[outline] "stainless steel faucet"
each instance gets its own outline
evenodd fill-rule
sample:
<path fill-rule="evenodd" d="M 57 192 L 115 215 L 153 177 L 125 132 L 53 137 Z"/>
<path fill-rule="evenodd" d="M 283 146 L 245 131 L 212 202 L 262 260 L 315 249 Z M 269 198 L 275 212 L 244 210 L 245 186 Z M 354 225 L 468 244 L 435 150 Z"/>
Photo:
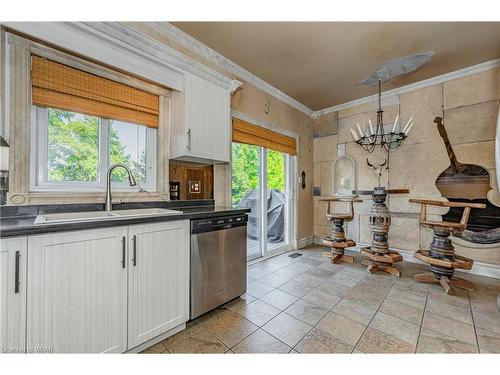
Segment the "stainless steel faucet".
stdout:
<path fill-rule="evenodd" d="M 122 167 L 123 168 L 127 171 L 128 175 L 129 181 L 130 186 L 134 186 L 138 184 L 137 183 L 132 173 L 132 172 L 128 166 L 124 164 L 118 163 L 119 164 L 114 164 L 109 167 L 107 171 L 106 192 L 105 207 L 105 211 L 109 212 L 110 211 L 112 210 L 112 206 L 111 183 L 111 174 L 114 169 L 118 167 Z"/>

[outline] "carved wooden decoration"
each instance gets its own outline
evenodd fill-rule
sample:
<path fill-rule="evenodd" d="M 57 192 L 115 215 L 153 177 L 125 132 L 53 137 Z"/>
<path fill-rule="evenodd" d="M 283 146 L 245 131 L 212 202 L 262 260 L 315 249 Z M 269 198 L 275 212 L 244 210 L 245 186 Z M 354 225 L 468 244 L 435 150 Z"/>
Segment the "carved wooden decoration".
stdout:
<path fill-rule="evenodd" d="M 323 199 L 319 201 L 324 201 L 328 202 L 327 209 L 327 218 L 331 224 L 331 232 L 330 236 L 323 239 L 323 244 L 331 248 L 331 252 L 327 252 L 323 253 L 323 256 L 330 257 L 332 263 L 346 262 L 353 263 L 355 258 L 345 254 L 345 249 L 349 247 L 353 247 L 357 244 L 351 239 L 347 239 L 343 228 L 344 222 L 348 222 L 352 220 L 354 216 L 353 202 L 362 202 L 362 200 L 354 197 L 339 197 L 337 198 Z M 344 202 L 348 203 L 348 212 L 346 213 L 331 212 L 331 202 Z"/>
<path fill-rule="evenodd" d="M 446 294 L 453 295 L 455 286 L 469 291 L 473 291 L 473 285 L 467 281 L 454 276 L 455 269 L 464 269 L 471 270 L 474 260 L 455 254 L 455 249 L 449 237 L 452 232 L 461 232 L 466 228 L 470 213 L 472 208 L 486 208 L 484 204 L 458 202 L 432 201 L 432 200 L 410 199 L 410 203 L 417 203 L 421 204 L 420 224 L 433 229 L 434 233 L 433 241 L 430 246 L 429 250 L 419 250 L 415 253 L 415 257 L 430 266 L 430 272 L 413 275 L 415 279 L 420 282 L 437 283 L 441 284 Z M 463 208 L 463 213 L 460 222 L 436 221 L 427 220 L 427 205 L 445 207 L 458 207 Z"/>

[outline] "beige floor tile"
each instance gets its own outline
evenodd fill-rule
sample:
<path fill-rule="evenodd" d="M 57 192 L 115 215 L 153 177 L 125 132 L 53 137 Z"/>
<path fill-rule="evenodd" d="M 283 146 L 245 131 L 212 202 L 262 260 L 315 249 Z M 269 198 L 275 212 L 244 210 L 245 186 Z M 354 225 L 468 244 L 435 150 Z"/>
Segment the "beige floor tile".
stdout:
<path fill-rule="evenodd" d="M 246 319 L 236 314 L 237 315 L 227 315 L 224 319 L 220 319 L 207 327 L 207 329 L 217 337 L 225 345 L 230 348 L 240 342 L 256 330 L 258 329 L 258 327 Z"/>
<path fill-rule="evenodd" d="M 360 303 L 353 302 L 347 299 L 343 299 L 334 307 L 332 311 L 364 325 L 368 325 L 375 314 L 377 310 L 370 307 Z"/>
<path fill-rule="evenodd" d="M 281 313 L 261 328 L 274 336 L 289 346 L 293 347 L 309 332 L 312 327 L 296 318 L 293 317 L 285 313 Z"/>
<path fill-rule="evenodd" d="M 426 297 L 428 293 L 429 289 L 429 284 L 416 282 L 412 279 L 407 279 L 405 278 L 402 282 L 400 278 L 400 280 L 396 280 L 393 286 L 393 289 L 404 293 L 408 292 L 419 295 L 422 297 Z"/>
<path fill-rule="evenodd" d="M 166 347 L 164 346 L 162 342 L 160 342 L 148 348 L 141 352 L 143 354 L 157 354 L 168 353 L 168 351 Z"/>
<path fill-rule="evenodd" d="M 219 307 L 205 314 L 198 318 L 199 321 L 205 326 L 209 326 L 220 320 L 224 320 L 225 319 L 229 316 L 229 317 L 233 317 L 239 315 L 235 312 L 222 307 Z"/>
<path fill-rule="evenodd" d="M 422 327 L 418 342 L 417 353 L 433 353 L 437 354 L 448 353 L 477 353 L 478 351 L 476 344 L 467 343 L 434 331 Z"/>
<path fill-rule="evenodd" d="M 270 273 L 270 271 L 259 269 L 248 269 L 247 272 L 247 276 L 253 279 L 259 279 L 264 276 Z"/>
<path fill-rule="evenodd" d="M 278 289 L 276 289 L 271 292 L 267 294 L 260 298 L 264 302 L 278 309 L 283 310 L 285 309 L 299 299 L 299 298 L 283 291 Z"/>
<path fill-rule="evenodd" d="M 473 314 L 474 318 L 474 322 L 477 327 L 483 328 L 500 334 L 500 311 L 493 315 L 480 313 L 481 312 L 474 311 Z"/>
<path fill-rule="evenodd" d="M 187 326 L 186 329 L 183 330 L 174 335 L 167 338 L 161 342 L 163 346 L 167 349 L 169 349 L 182 341 L 195 334 L 199 332 L 203 329 L 203 327 L 200 322 L 196 324 Z"/>
<path fill-rule="evenodd" d="M 311 325 L 317 324 L 328 312 L 328 310 L 307 301 L 300 299 L 285 310 L 289 314 Z"/>
<path fill-rule="evenodd" d="M 313 267 L 317 267 L 317 266 L 322 264 L 323 262 L 313 258 L 315 257 L 306 257 L 297 262 L 300 263 L 305 264 Z"/>
<path fill-rule="evenodd" d="M 384 313 L 401 319 L 420 326 L 422 321 L 424 310 L 423 306 L 419 308 L 402 303 L 395 299 L 387 297 L 382 304 L 379 310 Z"/>
<path fill-rule="evenodd" d="M 476 344 L 476 340 L 475 336 L 474 327 L 471 325 L 434 314 L 425 311 L 422 326 L 422 328 L 426 328 L 438 333 L 441 333 L 445 335 L 453 338 L 460 341 L 466 342 L 470 344 Z"/>
<path fill-rule="evenodd" d="M 238 311 L 238 313 L 253 323 L 260 327 L 266 323 L 277 315 L 282 311 L 270 305 L 259 300 L 258 300 L 246 305 Z"/>
<path fill-rule="evenodd" d="M 385 297 L 365 289 L 358 288 L 350 290 L 343 300 L 348 300 L 352 302 L 364 305 L 369 307 L 372 309 L 376 310 L 380 307 Z"/>
<path fill-rule="evenodd" d="M 227 349 L 224 345 L 215 335 L 210 332 L 205 328 L 202 328 L 200 331 L 175 345 L 171 348 L 169 350 L 170 353 L 178 354 L 183 353 L 190 353 L 194 354 L 201 353 L 224 353 Z"/>
<path fill-rule="evenodd" d="M 244 295 L 233 300 L 223 305 L 223 307 L 229 310 L 236 312 L 238 311 L 246 305 L 256 300 L 256 298 L 250 295 L 244 294 L 246 295 Z"/>
<path fill-rule="evenodd" d="M 362 335 L 366 327 L 366 326 L 345 317 L 339 314 L 334 313 L 330 312 L 318 323 L 316 327 L 329 334 L 343 341 L 352 346 L 355 346 L 357 342 Z"/>
<path fill-rule="evenodd" d="M 313 290 L 301 298 L 306 301 L 314 304 L 323 308 L 327 310 L 331 310 L 342 298 L 337 296 L 321 290 L 320 291 L 318 288 Z"/>
<path fill-rule="evenodd" d="M 472 317 L 472 313 L 469 307 L 460 307 L 458 306 L 436 301 L 430 298 L 426 307 L 426 311 L 430 311 L 428 312 L 439 315 L 469 324 L 473 324 Z"/>
<path fill-rule="evenodd" d="M 259 298 L 275 289 L 275 288 L 269 285 L 259 281 L 255 281 L 247 285 L 247 294 L 248 294 L 254 297 Z"/>
<path fill-rule="evenodd" d="M 352 288 L 366 276 L 365 274 L 361 274 L 356 272 L 351 272 L 349 269 L 345 268 L 344 269 L 337 273 L 329 279 L 327 280 L 329 281 L 331 280 Z"/>
<path fill-rule="evenodd" d="M 273 354 L 287 353 L 292 349 L 280 341 L 273 336 L 263 330 L 259 329 L 246 338 L 241 342 L 231 349 L 235 352 L 239 354 L 246 353 L 262 353 Z"/>
<path fill-rule="evenodd" d="M 395 338 L 403 341 L 413 346 L 417 346 L 418 335 L 419 337 L 420 326 L 408 322 L 397 318 L 379 311 L 374 317 L 369 326 L 369 327 L 386 334 Z"/>
<path fill-rule="evenodd" d="M 303 296 L 313 290 L 313 288 L 305 285 L 294 280 L 292 280 L 280 286 L 279 289 L 295 296 L 299 298 Z"/>
<path fill-rule="evenodd" d="M 271 273 L 261 278 L 259 281 L 263 282 L 276 288 L 279 287 L 289 281 L 289 278 L 286 278 L 278 275 L 274 273 Z"/>
<path fill-rule="evenodd" d="M 308 287 L 313 288 L 317 287 L 319 285 L 324 282 L 324 279 L 307 273 L 303 273 L 294 279 L 294 281 L 302 284 Z"/>
<path fill-rule="evenodd" d="M 420 294 L 416 294 L 412 292 L 405 291 L 401 291 L 401 290 L 393 287 L 389 292 L 386 298 L 390 298 L 404 304 L 423 309 L 426 303 L 427 297 Z"/>
<path fill-rule="evenodd" d="M 472 310 L 491 315 L 495 315 L 498 311 L 497 300 L 497 294 L 500 294 L 500 289 L 499 291 L 495 290 L 495 291 L 485 293 L 479 291 L 475 291 L 470 295 L 470 299 Z"/>
<path fill-rule="evenodd" d="M 453 305 L 460 307 L 467 308 L 469 305 L 468 291 L 467 293 L 464 289 L 455 288 L 456 295 L 449 295 L 445 294 L 441 286 L 439 285 L 431 285 L 429 291 L 428 299 L 438 302 L 445 303 Z"/>
<path fill-rule="evenodd" d="M 332 295 L 334 295 L 338 297 L 342 298 L 353 288 L 350 286 L 348 286 L 330 278 L 315 289 L 322 291 L 323 291 Z"/>
<path fill-rule="evenodd" d="M 305 273 L 319 278 L 323 280 L 323 281 L 333 276 L 337 271 L 316 267 L 306 271 Z"/>
<path fill-rule="evenodd" d="M 285 267 L 280 269 L 274 272 L 276 274 L 282 277 L 290 279 L 294 278 L 301 274 L 305 272 L 307 270 L 299 270 L 295 268 L 289 268 L 292 266 L 287 266 Z"/>
<path fill-rule="evenodd" d="M 481 353 L 489 353 L 500 354 L 500 334 L 495 332 L 491 331 L 478 327 L 476 327 L 476 331 L 479 344 L 479 348 Z"/>
<path fill-rule="evenodd" d="M 403 341 L 397 339 L 384 333 L 371 328 L 368 328 L 359 341 L 358 345 L 355 347 L 365 353 L 415 353 L 415 347 Z"/>
<path fill-rule="evenodd" d="M 317 354 L 330 353 L 350 353 L 353 351 L 353 347 L 332 336 L 327 333 L 315 328 L 313 328 L 295 347 L 296 350 L 301 353 Z"/>

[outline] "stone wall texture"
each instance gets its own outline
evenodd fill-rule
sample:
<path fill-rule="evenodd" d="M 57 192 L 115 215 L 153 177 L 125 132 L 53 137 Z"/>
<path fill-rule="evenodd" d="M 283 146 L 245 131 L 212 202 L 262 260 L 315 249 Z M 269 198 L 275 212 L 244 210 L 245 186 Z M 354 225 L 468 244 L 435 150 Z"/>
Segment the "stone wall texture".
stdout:
<path fill-rule="evenodd" d="M 409 198 L 423 198 L 444 200 L 434 182 L 440 173 L 450 165 L 444 144 L 433 121 L 435 117 L 444 115 L 444 123 L 459 162 L 481 165 L 490 171 L 492 189 L 487 196 L 491 203 L 500 206 L 500 196 L 496 182 L 494 154 L 497 118 L 499 113 L 500 89 L 500 69 L 497 68 L 406 93 L 382 101 L 385 124 L 393 122 L 398 114 L 403 125 L 413 115 L 415 124 L 408 138 L 400 148 L 390 154 L 390 169 L 382 174 L 381 185 L 393 188 L 410 188 L 410 194 L 389 196 L 388 205 L 392 215 L 392 224 L 389 235 L 390 247 L 397 249 L 412 251 L 428 247 L 432 237 L 431 231 L 420 227 L 418 220 L 419 205 L 408 203 Z M 315 130 L 314 149 L 314 185 L 321 188 L 321 196 L 314 198 L 314 233 L 316 241 L 329 232 L 329 227 L 325 219 L 326 203 L 319 201 L 332 193 L 333 164 L 337 157 L 337 145 L 346 144 L 346 154 L 354 159 L 356 164 L 356 188 L 361 189 L 371 189 L 377 185 L 377 178 L 365 161 L 368 156 L 373 163 L 382 162 L 387 155 L 379 150 L 369 155 L 354 143 L 349 129 L 355 126 L 357 121 L 363 128 L 368 122 L 369 117 L 374 124 L 376 117 L 376 106 L 372 102 L 341 110 L 336 115 L 328 114 L 328 118 L 315 119 L 314 129 L 323 128 L 335 119 L 338 134 L 323 136 L 319 130 Z M 371 241 L 368 220 L 372 197 L 362 196 L 363 202 L 356 205 L 356 217 L 347 227 L 348 235 L 361 244 Z M 476 261 L 500 265 L 500 246 L 482 246 L 456 240 L 457 253 L 470 257 Z M 440 220 L 443 209 L 437 208 L 429 211 L 433 218 Z"/>

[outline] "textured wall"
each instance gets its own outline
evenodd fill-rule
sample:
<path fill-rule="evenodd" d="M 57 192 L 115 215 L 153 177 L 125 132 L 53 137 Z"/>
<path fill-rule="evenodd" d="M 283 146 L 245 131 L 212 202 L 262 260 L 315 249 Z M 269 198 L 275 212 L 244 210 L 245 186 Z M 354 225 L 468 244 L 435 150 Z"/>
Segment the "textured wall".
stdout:
<path fill-rule="evenodd" d="M 409 137 L 401 147 L 390 154 L 390 170 L 382 176 L 382 185 L 394 188 L 410 188 L 410 194 L 389 196 L 389 207 L 392 213 L 392 224 L 389 237 L 391 247 L 414 251 L 420 247 L 427 247 L 431 239 L 431 231 L 419 227 L 417 214 L 420 205 L 409 204 L 408 198 L 443 199 L 434 183 L 439 174 L 450 165 L 444 144 L 433 121 L 436 116 L 441 116 L 444 107 L 444 123 L 459 161 L 479 165 L 490 170 L 492 190 L 487 194 L 491 202 L 500 206 L 500 199 L 495 175 L 494 144 L 500 97 L 500 69 L 495 69 L 403 94 L 383 101 L 385 124 L 393 121 L 398 113 L 403 124 L 413 115 L 415 123 Z M 333 163 L 337 156 L 337 144 L 346 144 L 346 153 L 356 161 L 356 182 L 359 189 L 370 189 L 377 185 L 376 176 L 366 163 L 366 157 L 375 162 L 383 162 L 385 155 L 378 151 L 369 155 L 353 142 L 349 129 L 358 122 L 364 126 L 370 117 L 373 123 L 376 118 L 376 103 L 369 103 L 338 111 L 336 121 L 338 131 L 336 135 L 314 138 L 314 156 L 315 186 L 321 187 L 321 196 L 328 196 L 333 191 L 332 184 Z M 370 242 L 368 219 L 372 197 L 362 197 L 364 201 L 356 206 L 356 217 L 348 226 L 349 235 L 358 242 Z M 500 264 L 500 246 L 490 247 L 473 245 L 457 240 L 457 252 L 482 262 Z M 322 197 L 315 197 L 314 212 L 314 234 L 317 239 L 329 232 L 325 217 L 326 204 L 318 200 Z M 315 121 L 315 134 L 321 134 L 318 128 L 325 128 L 325 124 L 333 122 L 331 113 L 329 118 L 320 118 Z M 444 211 L 436 209 L 430 212 L 438 219 Z"/>

